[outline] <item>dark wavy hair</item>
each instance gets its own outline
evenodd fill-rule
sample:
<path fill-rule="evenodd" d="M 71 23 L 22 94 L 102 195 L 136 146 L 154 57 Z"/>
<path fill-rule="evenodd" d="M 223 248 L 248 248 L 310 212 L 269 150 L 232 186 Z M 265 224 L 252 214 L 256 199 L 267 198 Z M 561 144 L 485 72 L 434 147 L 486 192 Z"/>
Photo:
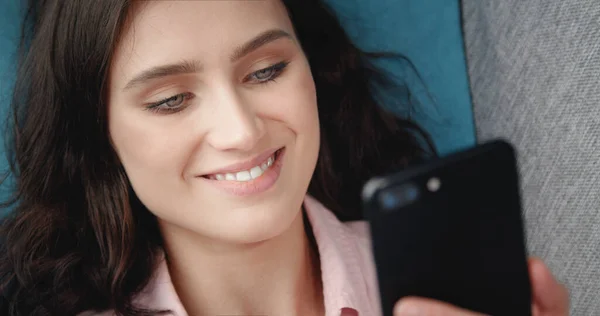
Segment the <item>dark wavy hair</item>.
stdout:
<path fill-rule="evenodd" d="M 99 311 L 114 309 L 118 315 L 148 315 L 160 313 L 136 307 L 132 300 L 148 283 L 156 266 L 163 242 L 155 218 L 135 196 L 109 140 L 107 125 L 106 81 L 112 54 L 131 10 L 132 2 L 127 0 L 102 0 L 91 5 L 85 1 L 36 0 L 31 2 L 24 24 L 19 67 L 12 103 L 9 156 L 16 184 L 14 199 L 10 205 L 13 209 L 0 228 L 0 314 L 12 316 L 51 315 L 75 315 L 86 310 Z M 312 70 L 316 86 L 321 126 L 321 148 L 316 168 L 308 192 L 329 208 L 343 221 L 361 219 L 360 192 L 363 184 L 371 177 L 402 168 L 433 153 L 431 143 L 422 131 L 409 120 L 397 118 L 380 107 L 374 87 L 395 84 L 399 91 L 409 91 L 402 84 L 394 83 L 372 64 L 373 58 L 388 58 L 389 55 L 362 52 L 353 44 L 329 9 L 320 0 L 283 0 Z M 400 96 L 410 107 L 410 93 Z"/>

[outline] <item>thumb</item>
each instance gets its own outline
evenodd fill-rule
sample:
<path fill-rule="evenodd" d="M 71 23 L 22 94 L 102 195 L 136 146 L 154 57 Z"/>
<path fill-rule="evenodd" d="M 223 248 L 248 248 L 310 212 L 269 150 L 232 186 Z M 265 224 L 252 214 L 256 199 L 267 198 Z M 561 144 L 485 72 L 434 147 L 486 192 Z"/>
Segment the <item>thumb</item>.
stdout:
<path fill-rule="evenodd" d="M 546 315 L 559 316 L 568 315 L 569 309 L 569 297 L 568 292 L 562 284 L 558 283 L 546 265 L 539 259 L 534 258 L 529 259 L 529 270 L 532 286 L 532 296 L 535 309 L 542 315 Z"/>

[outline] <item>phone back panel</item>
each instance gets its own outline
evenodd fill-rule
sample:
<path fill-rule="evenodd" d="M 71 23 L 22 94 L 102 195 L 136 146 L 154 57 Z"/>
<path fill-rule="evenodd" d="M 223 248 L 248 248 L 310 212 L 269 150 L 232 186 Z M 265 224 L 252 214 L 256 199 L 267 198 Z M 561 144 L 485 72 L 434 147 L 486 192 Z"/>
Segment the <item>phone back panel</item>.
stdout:
<path fill-rule="evenodd" d="M 365 188 L 365 215 L 370 224 L 384 316 L 391 315 L 393 305 L 399 298 L 407 296 L 421 296 L 445 301 L 461 307 L 495 316 L 510 315 L 531 315 L 531 297 L 522 219 L 518 175 L 514 151 L 509 144 L 497 141 L 384 178 L 372 181 Z M 409 184 L 419 190 L 415 202 L 397 208 L 389 199 L 390 194 L 405 194 L 398 190 Z M 439 179 L 441 184 L 436 192 L 431 192 L 427 187 L 433 177 Z M 414 192 L 409 192 L 409 197 L 414 198 Z"/>

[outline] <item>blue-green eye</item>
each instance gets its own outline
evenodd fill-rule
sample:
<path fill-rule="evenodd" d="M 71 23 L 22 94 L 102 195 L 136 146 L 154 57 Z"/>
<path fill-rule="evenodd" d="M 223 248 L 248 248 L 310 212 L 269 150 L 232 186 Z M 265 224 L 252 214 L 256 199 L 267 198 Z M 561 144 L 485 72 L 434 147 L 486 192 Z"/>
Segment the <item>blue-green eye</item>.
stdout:
<path fill-rule="evenodd" d="M 248 81 L 254 81 L 260 83 L 271 81 L 278 77 L 283 71 L 287 66 L 290 62 L 281 62 L 274 65 L 254 72 L 249 75 L 246 79 Z"/>
<path fill-rule="evenodd" d="M 274 73 L 274 69 L 272 67 L 270 68 L 263 69 L 258 71 L 253 74 L 254 78 L 255 78 L 262 81 L 263 80 L 267 80 L 272 77 L 273 73 Z"/>
<path fill-rule="evenodd" d="M 157 102 L 151 104 L 146 107 L 146 109 L 155 112 L 177 112 L 183 110 L 186 106 L 185 101 L 189 100 L 189 99 L 193 98 L 193 94 L 189 93 L 182 93 L 169 97 Z"/>

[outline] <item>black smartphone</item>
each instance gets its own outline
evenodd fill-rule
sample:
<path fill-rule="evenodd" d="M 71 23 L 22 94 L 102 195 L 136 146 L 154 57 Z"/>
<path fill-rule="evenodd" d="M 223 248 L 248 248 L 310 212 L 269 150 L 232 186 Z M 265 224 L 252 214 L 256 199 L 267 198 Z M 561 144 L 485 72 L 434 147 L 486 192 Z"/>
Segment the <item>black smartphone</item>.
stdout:
<path fill-rule="evenodd" d="M 494 141 L 462 152 L 434 160 L 399 173 L 370 180 L 363 188 L 364 217 L 369 221 L 379 286 L 383 315 L 392 316 L 393 305 L 402 297 L 417 296 L 441 300 L 460 307 L 489 315 L 500 316 L 509 315 L 514 316 L 531 315 L 531 292 L 516 158 L 514 148 L 506 141 Z"/>

